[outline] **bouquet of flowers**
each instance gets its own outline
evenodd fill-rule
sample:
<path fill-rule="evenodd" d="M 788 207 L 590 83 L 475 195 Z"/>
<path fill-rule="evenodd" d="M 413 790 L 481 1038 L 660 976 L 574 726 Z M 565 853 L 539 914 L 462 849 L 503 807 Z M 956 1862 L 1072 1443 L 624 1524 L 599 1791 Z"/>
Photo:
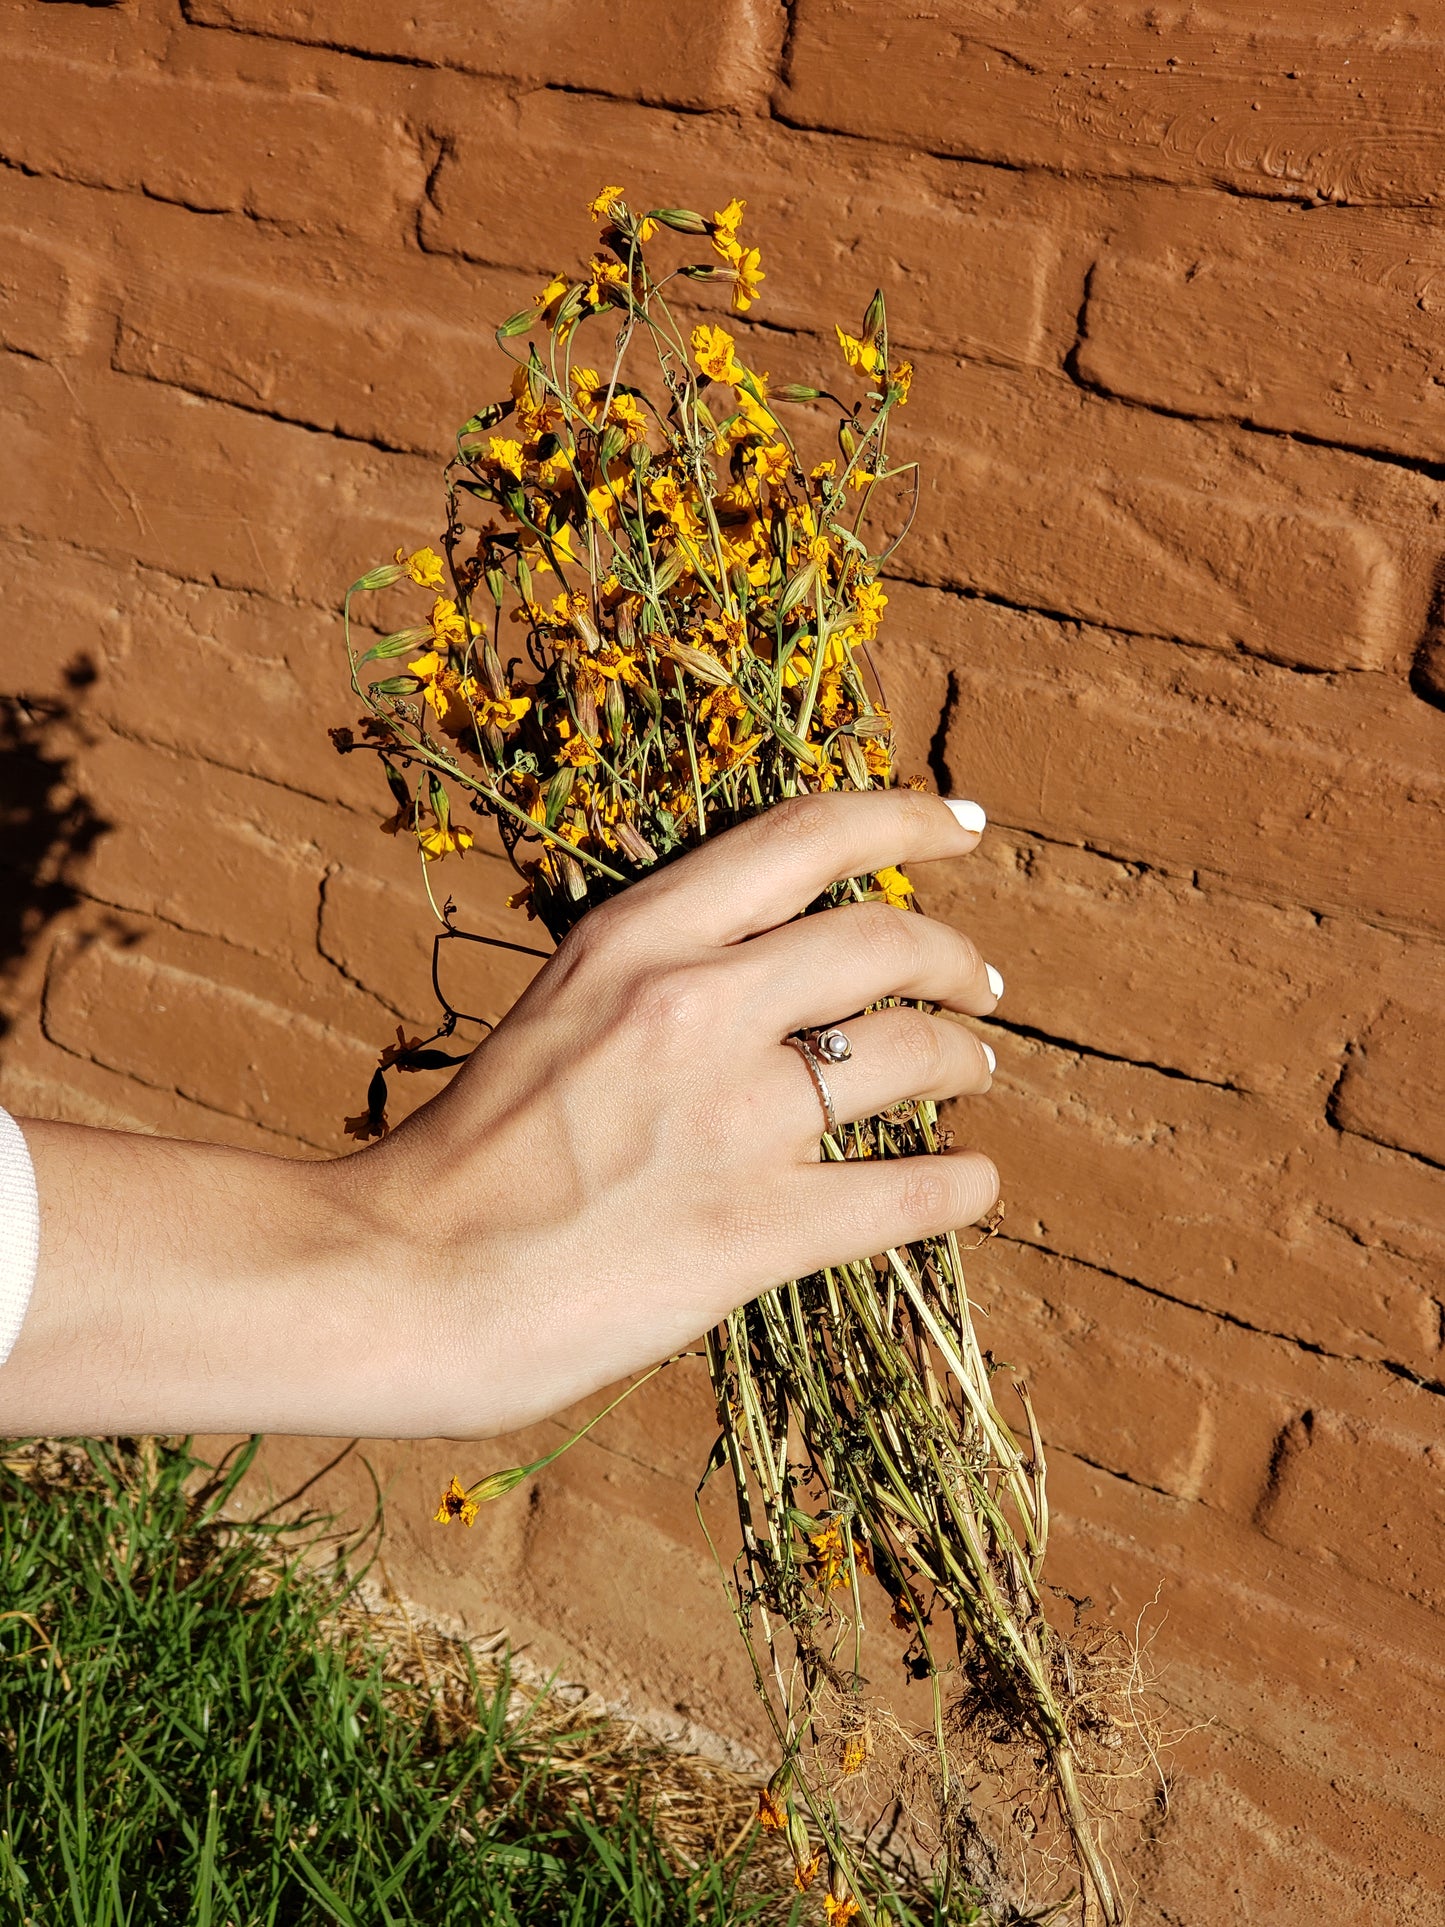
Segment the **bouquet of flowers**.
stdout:
<path fill-rule="evenodd" d="M 422 547 L 364 575 L 347 597 L 348 649 L 365 720 L 338 745 L 377 754 L 396 805 L 386 829 L 415 838 L 427 865 L 472 845 L 466 812 L 493 818 L 520 877 L 515 897 L 558 941 L 589 908 L 716 830 L 800 792 L 893 784 L 892 724 L 867 655 L 888 601 L 879 577 L 892 546 L 870 540 L 870 511 L 882 502 L 905 529 L 917 494 L 916 469 L 891 460 L 888 435 L 914 374 L 891 350 L 883 295 L 874 294 L 856 334 L 837 328 L 838 375 L 831 385 L 771 386 L 719 321 L 674 312 L 692 283 L 720 283 L 744 315 L 765 278 L 735 200 L 711 216 L 672 207 L 636 213 L 613 185 L 590 204 L 601 244 L 580 276 L 558 275 L 496 334 L 515 363 L 508 394 L 464 423 L 446 473 L 445 557 Z M 1025 1389 L 1016 1387 L 1027 1435 L 1017 1438 L 994 1401 L 995 1366 L 976 1339 L 958 1240 L 950 1234 L 791 1282 L 737 1311 L 705 1338 L 720 1435 L 704 1474 L 735 1487 L 741 1548 L 724 1573 L 778 1746 L 778 1767 L 760 1797 L 761 1826 L 787 1835 L 800 1889 L 816 1888 L 830 1924 L 878 1917 L 861 1840 L 870 1787 L 900 1793 L 958 1902 L 983 1890 L 1077 1907 L 1086 1921 L 1123 1918 L 1099 1833 L 1105 1788 L 1128 1770 L 1132 1660 L 1104 1635 L 1060 1634 L 1043 1615 L 1047 1507 L 1043 1450 Z M 910 1674 L 932 1685 L 932 1726 L 912 1733 L 870 1696 L 862 1670 L 865 1611 L 891 1618 Z M 827 1159 L 917 1157 L 946 1144 L 933 1104 L 919 1101 L 825 1135 Z M 351 645 L 351 598 L 407 579 L 433 595 L 429 617 L 359 653 Z M 385 1052 L 355 1134 L 385 1129 L 386 1071 L 454 1061 L 433 1047 L 456 1026 L 448 1008 L 434 1037 Z M 838 885 L 814 908 L 877 896 L 905 911 L 915 907 L 909 878 L 890 869 Z M 536 1467 L 451 1486 L 437 1517 L 465 1521 Z M 707 259 L 658 264 L 679 239 L 706 244 Z"/>

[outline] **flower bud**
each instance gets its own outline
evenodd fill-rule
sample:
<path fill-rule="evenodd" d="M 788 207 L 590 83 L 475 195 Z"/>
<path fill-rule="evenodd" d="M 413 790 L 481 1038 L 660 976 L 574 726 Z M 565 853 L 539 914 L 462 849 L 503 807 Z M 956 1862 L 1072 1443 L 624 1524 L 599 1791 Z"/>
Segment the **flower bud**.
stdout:
<path fill-rule="evenodd" d="M 677 232 L 703 236 L 711 231 L 712 224 L 701 215 L 691 210 L 669 208 L 649 210 L 646 218 L 657 222 Z"/>
<path fill-rule="evenodd" d="M 365 573 L 352 584 L 351 593 L 377 591 L 393 585 L 407 572 L 404 564 L 391 563 L 385 565 L 381 565 Z"/>

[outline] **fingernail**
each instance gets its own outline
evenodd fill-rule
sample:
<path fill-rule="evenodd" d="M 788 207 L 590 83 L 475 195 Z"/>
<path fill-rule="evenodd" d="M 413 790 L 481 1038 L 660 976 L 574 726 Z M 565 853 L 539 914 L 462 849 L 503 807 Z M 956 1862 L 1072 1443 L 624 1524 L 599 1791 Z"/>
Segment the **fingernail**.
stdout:
<path fill-rule="evenodd" d="M 990 991 L 995 1000 L 1000 999 L 1004 991 L 1004 981 L 998 970 L 991 964 L 985 964 L 986 976 Z"/>
<path fill-rule="evenodd" d="M 996 1059 L 994 1051 L 987 1043 L 980 1040 L 983 1053 L 991 1076 L 996 1070 Z"/>
<path fill-rule="evenodd" d="M 980 805 L 972 801 L 961 799 L 944 799 L 947 806 L 964 829 L 976 833 L 982 833 L 986 827 L 987 821 L 986 813 Z"/>

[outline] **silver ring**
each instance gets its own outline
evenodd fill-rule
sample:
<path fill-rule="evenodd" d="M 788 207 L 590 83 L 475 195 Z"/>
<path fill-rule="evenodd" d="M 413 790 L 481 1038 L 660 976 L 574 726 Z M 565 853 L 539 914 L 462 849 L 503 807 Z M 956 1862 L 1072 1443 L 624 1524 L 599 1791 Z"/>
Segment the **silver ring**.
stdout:
<path fill-rule="evenodd" d="M 808 1069 L 823 1111 L 827 1133 L 831 1136 L 838 1135 L 839 1125 L 832 1098 L 812 1035 L 793 1034 L 788 1036 L 785 1041 L 796 1048 Z"/>

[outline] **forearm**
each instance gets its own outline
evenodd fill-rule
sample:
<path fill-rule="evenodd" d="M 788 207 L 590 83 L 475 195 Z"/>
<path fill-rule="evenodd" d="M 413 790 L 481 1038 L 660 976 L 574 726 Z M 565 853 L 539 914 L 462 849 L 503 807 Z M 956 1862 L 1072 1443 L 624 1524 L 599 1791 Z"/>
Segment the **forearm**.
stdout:
<path fill-rule="evenodd" d="M 21 1120 L 34 1163 L 41 1218 L 39 1271 L 26 1320 L 9 1361 L 0 1370 L 0 1433 L 99 1434 L 134 1432 L 269 1430 L 339 1435 L 389 1431 L 392 1411 L 415 1371 L 393 1267 L 383 1262 L 344 1166 L 276 1159 L 249 1152 Z"/>

